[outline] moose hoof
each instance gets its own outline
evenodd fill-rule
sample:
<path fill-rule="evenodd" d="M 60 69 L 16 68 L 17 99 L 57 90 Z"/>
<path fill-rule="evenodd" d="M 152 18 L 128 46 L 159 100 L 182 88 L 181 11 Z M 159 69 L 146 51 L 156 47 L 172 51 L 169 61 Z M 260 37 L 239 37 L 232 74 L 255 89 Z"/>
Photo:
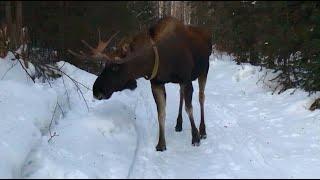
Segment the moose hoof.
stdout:
<path fill-rule="evenodd" d="M 181 132 L 182 130 L 182 117 L 183 116 L 179 115 L 178 114 L 177 121 L 175 128 L 176 133 L 177 132 Z"/>
<path fill-rule="evenodd" d="M 200 131 L 200 138 L 202 139 L 206 139 L 207 137 L 206 130 L 204 125 L 200 125 L 199 129 Z"/>
<path fill-rule="evenodd" d="M 200 137 L 202 139 L 206 139 L 207 137 L 207 135 L 205 134 L 201 134 Z"/>
<path fill-rule="evenodd" d="M 158 146 L 160 145 L 156 146 L 156 151 L 161 151 L 161 152 L 166 150 L 166 146 Z"/>
<path fill-rule="evenodd" d="M 192 145 L 195 146 L 200 146 L 200 141 L 198 142 L 193 142 Z"/>
<path fill-rule="evenodd" d="M 199 135 L 197 136 L 192 138 L 192 145 L 195 146 L 200 146 L 200 139 Z"/>
<path fill-rule="evenodd" d="M 176 126 L 175 129 L 176 132 L 181 132 L 182 130 L 182 126 Z"/>

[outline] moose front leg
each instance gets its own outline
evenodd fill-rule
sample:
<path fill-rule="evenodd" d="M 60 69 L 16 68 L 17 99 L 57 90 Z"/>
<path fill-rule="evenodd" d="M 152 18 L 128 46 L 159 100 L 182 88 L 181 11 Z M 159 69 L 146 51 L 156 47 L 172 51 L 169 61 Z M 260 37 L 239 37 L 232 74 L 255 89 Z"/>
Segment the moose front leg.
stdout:
<path fill-rule="evenodd" d="M 165 133 L 165 122 L 166 110 L 165 112 L 166 104 L 166 95 L 165 88 L 164 84 L 151 84 L 152 91 L 155 102 L 156 102 L 158 115 L 159 129 L 159 140 L 157 145 L 156 148 L 157 151 L 162 151 L 166 150 Z"/>
<path fill-rule="evenodd" d="M 179 111 L 177 119 L 177 122 L 175 127 L 175 131 L 178 132 L 182 131 L 182 110 L 183 106 L 184 94 L 184 87 L 181 83 L 180 86 L 180 98 L 179 107 Z"/>

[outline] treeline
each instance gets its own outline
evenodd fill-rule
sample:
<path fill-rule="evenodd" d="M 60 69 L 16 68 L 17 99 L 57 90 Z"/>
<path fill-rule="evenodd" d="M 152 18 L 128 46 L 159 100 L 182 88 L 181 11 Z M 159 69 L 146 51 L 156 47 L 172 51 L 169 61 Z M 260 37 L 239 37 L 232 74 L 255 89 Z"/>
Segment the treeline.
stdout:
<path fill-rule="evenodd" d="M 278 82 L 279 86 L 274 91 L 280 93 L 291 88 L 301 88 L 311 93 L 320 91 L 320 3 L 317 1 L 209 1 L 184 1 L 182 7 L 176 16 L 186 23 L 203 26 L 211 30 L 213 42 L 215 49 L 233 54 L 237 63 L 247 63 L 272 69 L 280 73 L 273 81 Z M 163 15 L 172 15 L 172 10 L 167 11 L 166 9 L 172 9 L 173 2 L 168 2 L 162 4 Z M 183 10 L 187 6 L 188 11 L 187 22 L 184 16 L 187 14 Z"/>
<path fill-rule="evenodd" d="M 189 23 L 200 26 L 204 26 L 212 31 L 212 39 L 216 49 L 225 52 L 233 54 L 237 63 L 249 63 L 254 65 L 273 69 L 280 74 L 272 80 L 279 83 L 274 92 L 281 93 L 288 89 L 295 88 L 302 88 L 311 94 L 320 91 L 320 5 L 319 1 L 215 1 L 211 2 L 203 1 L 184 2 L 184 6 L 188 6 L 190 16 Z M 310 109 L 320 108 L 320 98 L 314 102 Z M 169 6 L 173 4 L 169 2 Z"/>
<path fill-rule="evenodd" d="M 22 1 L 22 13 L 11 12 L 13 21 L 16 15 L 22 14 L 22 25 L 29 28 L 32 46 L 44 49 L 56 49 L 64 59 L 71 59 L 73 63 L 88 71 L 97 73 L 101 67 L 95 67 L 89 62 L 78 61 L 67 53 L 67 48 L 80 50 L 85 47 L 79 42 L 83 38 L 91 44 L 97 42 L 98 37 L 97 28 L 101 30 L 103 38 L 107 38 L 119 29 L 120 33 L 115 39 L 114 44 L 122 39 L 146 28 L 160 18 L 168 15 L 176 17 L 185 23 L 206 27 L 212 31 L 212 39 L 216 49 L 230 53 L 235 56 L 238 63 L 247 63 L 273 69 L 282 73 L 273 80 L 279 82 L 278 90 L 279 94 L 289 88 L 301 88 L 311 93 L 320 91 L 320 3 L 316 1 L 196 1 L 112 1 L 105 2 L 91 1 Z M 0 22 L 8 21 L 7 5 L 14 9 L 16 2 L 0 1 Z"/>
<path fill-rule="evenodd" d="M 21 28 L 28 27 L 28 41 L 29 53 L 32 61 L 36 57 L 43 61 L 52 61 L 66 60 L 89 72 L 96 74 L 100 72 L 102 65 L 95 62 L 85 61 L 81 61 L 69 54 L 67 50 L 70 49 L 77 51 L 82 50 L 87 50 L 80 40 L 85 40 L 92 45 L 96 45 L 98 38 L 98 29 L 100 30 L 102 39 L 106 39 L 119 30 L 121 32 L 115 37 L 107 51 L 112 50 L 119 43 L 124 41 L 141 30 L 144 30 L 160 18 L 166 15 L 171 15 L 180 18 L 190 18 L 188 2 L 178 1 L 171 2 L 157 1 L 0 1 L 0 21 L 1 25 L 7 25 L 10 42 L 8 49 L 12 51 L 21 46 Z M 0 41 L 0 53 L 3 47 Z M 6 40 L 6 38 L 2 38 L 0 33 L 0 39 Z M 52 52 L 57 52 L 54 57 Z"/>
<path fill-rule="evenodd" d="M 118 30 L 119 34 L 112 43 L 119 42 L 121 37 L 125 37 L 139 30 L 138 20 L 128 8 L 130 2 L 122 1 L 109 1 L 105 2 L 101 1 L 0 1 L 0 18 L 1 24 L 9 25 L 9 35 L 13 40 L 16 35 L 14 29 L 16 29 L 17 19 L 21 19 L 21 27 L 27 27 L 29 32 L 29 47 L 33 48 L 34 56 L 39 53 L 43 58 L 43 62 L 50 58 L 52 61 L 66 60 L 78 66 L 83 69 L 93 73 L 97 73 L 102 69 L 99 65 L 92 62 L 81 61 L 68 54 L 67 49 L 82 50 L 86 50 L 84 45 L 79 41 L 84 40 L 93 45 L 96 45 L 98 38 L 98 29 L 100 30 L 102 39 L 106 39 Z M 57 57 L 51 58 L 52 51 L 57 52 Z M 17 5 L 21 4 L 20 13 L 18 13 Z M 11 45 L 10 50 L 17 48 L 17 45 Z M 21 18 L 17 18 L 17 14 L 21 14 Z M 11 41 L 11 44 L 15 42 Z"/>
<path fill-rule="evenodd" d="M 204 14 L 203 21 L 207 21 L 213 31 L 214 43 L 217 49 L 231 53 L 235 56 L 238 63 L 249 63 L 273 69 L 276 71 L 282 72 L 273 80 L 279 82 L 277 92 L 280 93 L 290 88 L 301 88 L 311 93 L 320 91 L 320 3 L 315 1 L 273 1 L 269 2 L 257 1 L 241 1 L 237 2 L 208 2 L 207 5 L 202 7 L 203 12 L 209 12 L 211 9 L 211 14 Z"/>

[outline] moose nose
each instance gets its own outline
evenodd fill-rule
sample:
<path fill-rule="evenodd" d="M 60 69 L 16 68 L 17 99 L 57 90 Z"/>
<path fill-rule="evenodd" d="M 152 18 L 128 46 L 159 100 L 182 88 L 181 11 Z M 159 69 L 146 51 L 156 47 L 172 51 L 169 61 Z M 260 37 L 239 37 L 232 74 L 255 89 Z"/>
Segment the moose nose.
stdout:
<path fill-rule="evenodd" d="M 100 100 L 105 99 L 109 99 L 111 97 L 112 93 L 110 94 L 106 94 L 98 93 L 96 96 L 95 94 L 93 95 L 95 99 Z"/>
<path fill-rule="evenodd" d="M 104 94 L 103 96 L 103 90 L 100 88 L 99 87 L 96 82 L 95 82 L 93 86 L 93 95 L 94 99 L 100 100 L 103 99 Z"/>
<path fill-rule="evenodd" d="M 93 93 L 93 97 L 98 100 L 106 99 L 104 98 L 106 97 L 104 93 L 99 91 L 97 91 Z"/>
<path fill-rule="evenodd" d="M 100 94 L 96 95 L 98 96 L 94 95 L 94 97 L 95 99 L 100 100 L 104 97 Z"/>

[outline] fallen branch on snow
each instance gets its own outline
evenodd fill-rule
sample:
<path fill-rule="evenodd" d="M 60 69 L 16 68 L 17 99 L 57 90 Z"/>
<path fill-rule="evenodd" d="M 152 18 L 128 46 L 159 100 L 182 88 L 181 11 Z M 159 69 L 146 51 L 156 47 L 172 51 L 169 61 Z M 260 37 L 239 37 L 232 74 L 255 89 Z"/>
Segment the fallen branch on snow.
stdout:
<path fill-rule="evenodd" d="M 48 144 L 52 139 L 53 137 L 58 136 L 60 136 L 55 132 L 53 132 L 53 135 L 51 131 L 52 123 L 53 122 L 55 113 L 58 106 L 58 104 L 59 106 L 58 101 L 55 106 L 54 112 L 53 112 L 49 127 L 49 132 L 50 138 L 48 140 Z"/>

